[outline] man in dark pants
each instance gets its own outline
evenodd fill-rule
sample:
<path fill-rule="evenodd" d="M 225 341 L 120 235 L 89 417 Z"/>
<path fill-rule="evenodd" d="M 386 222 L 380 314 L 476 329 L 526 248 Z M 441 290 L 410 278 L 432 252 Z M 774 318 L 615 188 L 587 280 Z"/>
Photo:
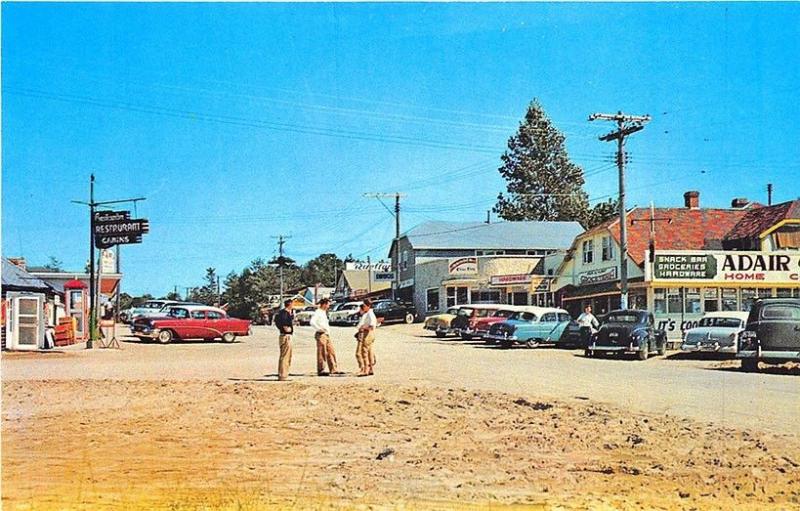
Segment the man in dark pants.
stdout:
<path fill-rule="evenodd" d="M 291 299 L 287 299 L 284 303 L 284 308 L 277 313 L 274 318 L 274 323 L 279 331 L 279 341 L 280 351 L 278 367 L 278 380 L 285 381 L 288 379 L 292 353 L 291 338 L 293 333 L 294 315 L 292 309 L 293 303 Z"/>

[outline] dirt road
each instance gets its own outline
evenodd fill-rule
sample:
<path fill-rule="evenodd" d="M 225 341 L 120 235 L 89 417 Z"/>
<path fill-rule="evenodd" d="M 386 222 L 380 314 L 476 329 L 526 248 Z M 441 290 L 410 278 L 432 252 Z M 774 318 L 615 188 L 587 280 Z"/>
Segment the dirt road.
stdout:
<path fill-rule="evenodd" d="M 313 339 L 306 328 L 296 338 L 292 383 L 275 383 L 277 342 L 272 328 L 258 328 L 255 335 L 233 345 L 192 343 L 163 346 L 125 342 L 123 351 L 76 350 L 47 354 L 12 354 L 3 357 L 2 477 L 4 509 L 489 509 L 800 509 L 800 437 L 797 430 L 799 378 L 793 374 L 742 374 L 726 370 L 724 362 L 687 360 L 618 361 L 584 359 L 569 351 L 494 350 L 475 345 L 423 337 L 418 325 L 381 328 L 378 339 L 376 378 L 315 377 Z M 333 334 L 345 370 L 355 370 L 354 343 L 348 329 Z M 737 405 L 741 398 L 760 406 Z"/>

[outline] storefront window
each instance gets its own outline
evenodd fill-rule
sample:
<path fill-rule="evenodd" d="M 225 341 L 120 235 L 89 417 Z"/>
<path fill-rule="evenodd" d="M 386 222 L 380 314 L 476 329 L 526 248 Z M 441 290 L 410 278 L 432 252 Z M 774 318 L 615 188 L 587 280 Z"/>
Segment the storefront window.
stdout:
<path fill-rule="evenodd" d="M 748 288 L 743 288 L 741 291 L 741 311 L 750 311 L 754 302 L 757 297 L 757 293 L 756 289 Z"/>
<path fill-rule="evenodd" d="M 468 287 L 457 287 L 456 290 L 456 298 L 457 304 L 465 304 L 469 303 L 468 292 Z"/>
<path fill-rule="evenodd" d="M 472 303 L 500 303 L 500 291 L 485 291 L 473 290 L 472 295 Z M 459 290 L 463 290 L 463 302 L 459 301 L 459 303 L 466 303 L 467 297 L 466 292 L 466 288 L 458 288 Z M 458 300 L 462 300 L 462 296 L 459 296 Z"/>
<path fill-rule="evenodd" d="M 512 304 L 517 305 L 528 305 L 528 293 L 524 292 L 515 292 L 511 295 L 512 299 Z"/>
<path fill-rule="evenodd" d="M 713 312 L 718 310 L 718 298 L 719 292 L 718 288 L 705 288 L 703 290 L 704 312 Z"/>
<path fill-rule="evenodd" d="M 429 312 L 439 311 L 439 301 L 440 297 L 438 288 L 434 288 L 432 289 L 428 289 L 426 293 L 426 310 Z"/>
<path fill-rule="evenodd" d="M 700 294 L 700 288 L 686 288 L 685 293 L 684 312 L 688 314 L 697 314 L 701 313 Z"/>
<path fill-rule="evenodd" d="M 780 298 L 797 297 L 800 290 L 800 288 L 777 288 L 776 296 Z"/>
<path fill-rule="evenodd" d="M 671 288 L 667 290 L 667 313 L 681 313 L 682 309 L 682 293 L 680 288 Z"/>
<path fill-rule="evenodd" d="M 653 288 L 654 296 L 654 312 L 657 314 L 662 314 L 666 313 L 666 290 L 662 288 Z"/>
<path fill-rule="evenodd" d="M 737 289 L 733 288 L 722 288 L 722 311 L 734 311 L 738 310 Z"/>
<path fill-rule="evenodd" d="M 644 291 L 637 291 L 629 293 L 629 308 L 633 309 L 637 309 L 646 310 L 646 296 Z"/>

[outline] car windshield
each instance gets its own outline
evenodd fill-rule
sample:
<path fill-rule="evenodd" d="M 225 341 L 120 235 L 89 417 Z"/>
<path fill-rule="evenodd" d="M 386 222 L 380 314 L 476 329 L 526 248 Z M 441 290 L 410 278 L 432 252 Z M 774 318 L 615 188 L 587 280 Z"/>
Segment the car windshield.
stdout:
<path fill-rule="evenodd" d="M 474 309 L 468 308 L 462 308 L 458 310 L 457 314 L 460 316 L 464 316 L 468 317 L 472 315 L 474 311 Z"/>
<path fill-rule="evenodd" d="M 613 323 L 629 323 L 634 324 L 639 322 L 639 315 L 635 313 L 616 313 L 612 314 L 609 314 L 606 319 L 606 322 Z"/>
<path fill-rule="evenodd" d="M 742 323 L 741 319 L 736 318 L 716 317 L 706 317 L 699 320 L 698 326 L 703 327 L 714 327 L 733 328 L 737 328 L 741 327 Z"/>
<path fill-rule="evenodd" d="M 521 311 L 514 313 L 511 317 L 511 319 L 515 320 L 533 322 L 537 320 L 537 316 L 530 312 Z"/>
<path fill-rule="evenodd" d="M 168 316 L 175 318 L 186 318 L 190 315 L 189 314 L 187 310 L 182 308 L 178 308 L 172 307 L 174 308 L 170 308 L 168 312 L 167 311 Z"/>
<path fill-rule="evenodd" d="M 507 318 L 511 317 L 514 313 L 514 311 L 504 310 L 498 310 L 492 315 L 495 317 Z"/>
<path fill-rule="evenodd" d="M 155 309 L 160 309 L 164 306 L 164 302 L 148 302 L 144 304 L 143 303 L 142 308 Z"/>

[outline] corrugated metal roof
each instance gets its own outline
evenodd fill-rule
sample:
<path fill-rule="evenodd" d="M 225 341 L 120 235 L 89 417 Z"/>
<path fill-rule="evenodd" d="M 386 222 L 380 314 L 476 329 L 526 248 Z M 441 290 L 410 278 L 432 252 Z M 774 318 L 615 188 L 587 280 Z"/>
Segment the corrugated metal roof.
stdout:
<path fill-rule="evenodd" d="M 9 261 L 5 258 L 2 258 L 2 286 L 5 290 L 7 288 L 20 289 L 25 289 L 41 291 L 50 291 L 51 287 L 42 280 L 32 275 Z"/>
<path fill-rule="evenodd" d="M 489 249 L 568 249 L 575 237 L 585 231 L 578 222 L 549 222 L 529 221 L 501 222 L 489 224 L 481 222 L 465 222 L 467 223 L 434 221 L 421 224 L 411 229 L 405 234 L 414 248 Z"/>

